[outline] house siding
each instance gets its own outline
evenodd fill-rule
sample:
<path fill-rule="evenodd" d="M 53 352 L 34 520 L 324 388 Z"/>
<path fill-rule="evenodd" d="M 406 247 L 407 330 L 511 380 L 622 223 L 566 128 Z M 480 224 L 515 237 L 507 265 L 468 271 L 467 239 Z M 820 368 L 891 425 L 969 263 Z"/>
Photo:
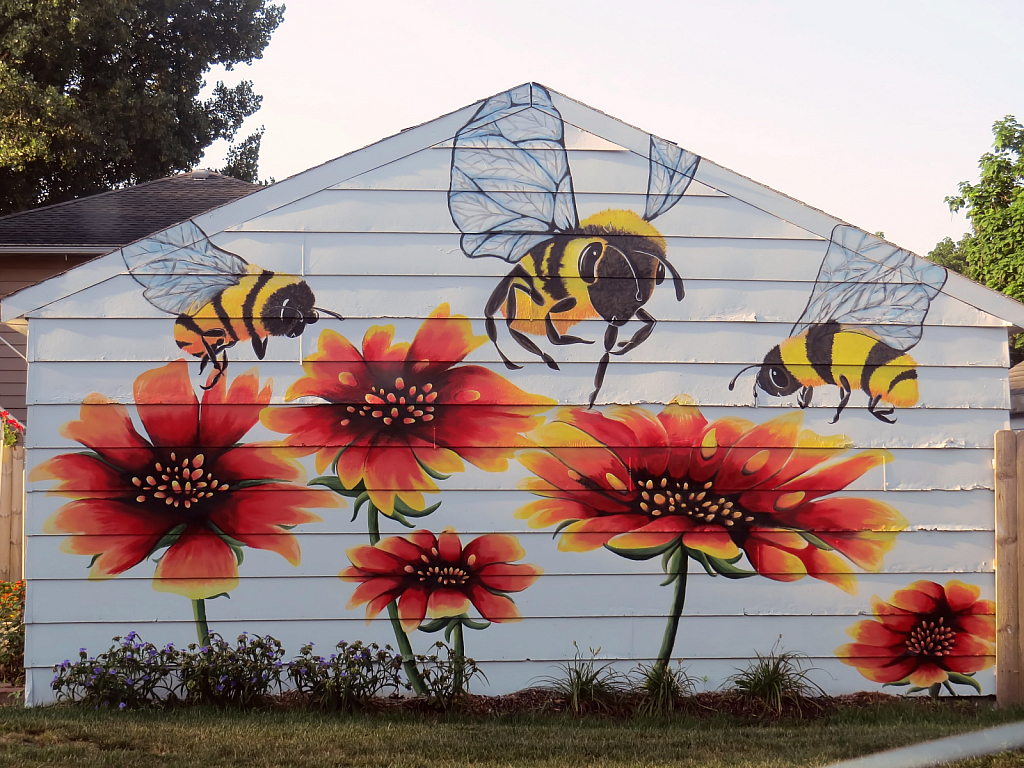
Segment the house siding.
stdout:
<path fill-rule="evenodd" d="M 682 394 L 691 397 L 706 420 L 742 419 L 755 426 L 782 415 L 802 414 L 802 428 L 824 436 L 847 435 L 849 448 L 834 461 L 865 451 L 888 449 L 893 459 L 826 493 L 890 505 L 908 521 L 874 573 L 852 564 L 857 594 L 840 590 L 826 579 L 752 576 L 738 581 L 711 575 L 691 558 L 686 599 L 673 654 L 715 687 L 747 660 L 777 643 L 808 655 L 824 688 L 834 693 L 879 688 L 835 656 L 853 623 L 870 617 L 872 594 L 884 599 L 920 579 L 944 585 L 959 579 L 994 600 L 993 434 L 1009 424 L 1007 321 L 943 292 L 930 303 L 920 341 L 910 352 L 917 364 L 921 398 L 888 425 L 869 414 L 866 394 L 857 388 L 836 424 L 837 387 L 820 387 L 803 411 L 792 397 L 752 396 L 752 370 L 730 391 L 729 380 L 788 337 L 804 309 L 829 245 L 828 238 L 717 188 L 711 169 L 697 175 L 681 200 L 654 222 L 685 285 L 686 297 L 678 302 L 667 279 L 643 307 L 659 320 L 649 340 L 612 361 L 593 412 L 612 417 L 628 406 L 655 416 Z M 292 409 L 285 396 L 328 327 L 357 347 L 373 326 L 392 326 L 396 342 L 411 342 L 443 303 L 469 319 L 475 335 L 485 334 L 483 307 L 510 265 L 496 258 L 466 258 L 446 200 L 452 155 L 450 140 L 409 154 L 210 234 L 215 245 L 270 270 L 302 276 L 316 295 L 317 305 L 345 315 L 343 323 L 324 316 L 297 338 L 272 337 L 262 361 L 244 341 L 230 350 L 229 381 L 255 366 L 261 382 L 273 379 L 272 407 Z M 524 489 L 533 473 L 513 455 L 505 472 L 464 464 L 425 498 L 441 508 L 412 523 L 435 532 L 452 525 L 464 541 L 495 532 L 516 536 L 528 562 L 544 568 L 536 584 L 510 595 L 524 620 L 466 633 L 467 653 L 479 662 L 489 678 L 479 692 L 503 692 L 527 686 L 590 646 L 623 671 L 656 658 L 672 596 L 659 559 L 631 560 L 603 547 L 587 552 L 563 551 L 553 525 L 533 529 L 516 512 L 541 498 Z M 34 311 L 30 316 L 28 404 L 30 468 L 82 447 L 59 432 L 92 392 L 126 405 L 141 430 L 132 387 L 138 375 L 181 358 L 172 336 L 174 318 L 148 302 L 133 277 L 124 273 Z M 46 493 L 53 481 L 39 480 L 27 485 L 29 701 L 48 701 L 50 668 L 83 648 L 105 650 L 112 636 L 135 630 L 152 642 L 186 644 L 196 639 L 190 606 L 183 596 L 153 589 L 154 564 L 148 560 L 105 582 L 86 580 L 88 557 L 61 554 L 62 536 L 43 526 L 66 500 Z M 346 639 L 396 644 L 386 613 L 366 622 L 363 607 L 345 608 L 355 586 L 337 577 L 350 563 L 345 551 L 368 542 L 364 510 L 353 520 L 351 499 L 346 509 L 318 510 L 324 522 L 299 525 L 293 532 L 303 556 L 295 567 L 273 552 L 248 548 L 232 596 L 206 601 L 212 629 L 230 638 L 243 631 L 274 634 L 291 652 L 313 639 L 321 649 Z M 489 341 L 468 354 L 464 363 L 481 367 L 552 408 L 541 415 L 550 424 L 561 406 L 587 408 L 606 322 L 580 321 L 570 332 L 597 344 L 554 347 L 531 337 L 557 360 L 558 371 L 516 346 L 498 315 L 500 347 L 522 368 L 508 370 Z M 569 124 L 565 141 L 580 218 L 611 208 L 644 212 L 648 158 Z M 283 438 L 260 423 L 244 436 L 246 444 Z M 585 464 L 605 449 L 583 442 L 571 447 Z M 985 694 L 994 692 L 994 674 L 990 664 L 975 676 Z M 410 532 L 384 516 L 380 531 L 385 538 Z M 422 653 L 438 636 L 416 632 L 410 639 Z M 471 405 L 463 405 L 466 435 L 476 427 Z M 189 371 L 199 394 L 198 362 L 189 359 Z M 856 365 L 859 359 L 837 352 L 834 363 Z M 317 475 L 311 456 L 301 459 L 310 478 Z M 534 437 L 537 449 L 558 448 L 546 438 Z M 618 338 L 627 339 L 640 324 L 633 321 Z"/>
<path fill-rule="evenodd" d="M 56 254 L 43 255 L 30 253 L 18 254 L 7 254 L 0 256 L 0 299 L 24 288 L 38 283 L 74 267 L 87 259 L 82 257 Z M 0 345 L 0 405 L 23 423 L 27 421 L 27 409 L 25 401 L 27 376 L 27 363 L 6 345 Z M 26 348 L 26 336 L 4 325 L 0 325 L 0 336 L 24 355 Z"/>

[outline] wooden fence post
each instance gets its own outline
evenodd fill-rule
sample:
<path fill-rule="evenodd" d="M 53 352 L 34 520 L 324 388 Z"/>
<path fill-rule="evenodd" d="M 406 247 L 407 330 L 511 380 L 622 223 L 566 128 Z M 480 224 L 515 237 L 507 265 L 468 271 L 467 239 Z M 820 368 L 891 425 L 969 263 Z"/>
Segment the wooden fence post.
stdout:
<path fill-rule="evenodd" d="M 10 555 L 11 548 L 8 542 L 12 539 L 12 528 L 11 509 L 13 470 L 12 462 L 13 452 L 11 447 L 0 445 L 0 581 L 8 581 L 13 580 Z"/>
<path fill-rule="evenodd" d="M 9 542 L 8 546 L 10 554 L 9 580 L 20 580 L 24 578 L 24 551 L 25 543 L 24 528 L 26 448 L 20 445 L 13 447 L 11 465 L 12 476 L 11 489 L 11 505 Z M 0 540 L 0 547 L 4 546 L 1 538 Z"/>
<path fill-rule="evenodd" d="M 996 617 L 997 627 L 996 650 L 996 688 L 997 700 L 1000 705 L 1014 704 L 1021 700 L 1020 658 L 1020 601 L 1018 539 L 1018 517 L 1019 495 L 1024 495 L 1024 483 L 1017 484 L 1018 467 L 1024 464 L 1024 438 L 1020 442 L 1021 451 L 1018 451 L 1018 436 L 1011 430 L 1001 430 L 995 433 L 996 593 Z"/>

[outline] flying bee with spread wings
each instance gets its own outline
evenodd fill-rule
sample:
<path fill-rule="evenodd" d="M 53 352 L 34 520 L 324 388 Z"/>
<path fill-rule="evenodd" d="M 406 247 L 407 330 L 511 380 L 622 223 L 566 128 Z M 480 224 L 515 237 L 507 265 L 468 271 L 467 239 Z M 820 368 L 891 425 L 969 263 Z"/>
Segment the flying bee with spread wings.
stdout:
<path fill-rule="evenodd" d="M 770 350 L 762 363 L 744 368 L 728 386 L 732 391 L 740 374 L 751 368 L 759 368 L 754 388 L 755 402 L 758 388 L 773 396 L 787 396 L 799 391 L 798 402 L 803 409 L 811 403 L 814 387 L 832 385 L 840 388 L 840 403 L 831 424 L 837 421 L 856 387 L 868 396 L 868 412 L 885 423 L 895 423 L 894 409 L 915 406 L 919 398 L 917 364 L 907 352 L 922 339 L 924 321 L 932 301 L 945 285 L 947 270 L 846 224 L 835 226 L 808 303 L 787 339 Z"/>
<path fill-rule="evenodd" d="M 687 190 L 701 158 L 657 137 L 650 136 L 648 185 L 644 216 L 629 210 L 605 210 L 579 221 L 565 141 L 563 121 L 548 92 L 538 84 L 528 84 L 488 99 L 454 138 L 448 210 L 462 235 L 461 246 L 468 258 L 495 257 L 515 265 L 493 291 L 484 309 L 486 331 L 507 369 L 522 368 L 508 359 L 498 344 L 495 314 L 502 313 L 510 338 L 556 371 L 559 364 L 529 336 L 545 336 L 552 346 L 596 343 L 567 333 L 575 324 L 588 319 L 603 319 L 607 324 L 603 340 L 604 352 L 598 364 L 589 403 L 592 407 L 602 387 L 611 355 L 625 355 L 650 337 L 658 321 L 643 307 L 670 273 L 677 301 L 685 297 L 682 279 L 667 257 L 666 240 L 650 222 L 673 207 Z M 619 342 L 620 329 L 634 318 L 642 323 L 629 339 Z"/>
<path fill-rule="evenodd" d="M 145 288 L 144 297 L 158 309 L 176 315 L 174 338 L 179 349 L 201 360 L 200 373 L 210 364 L 217 375 L 204 388 L 211 388 L 226 371 L 228 365 L 227 350 L 239 342 L 249 340 L 258 359 L 264 359 L 270 336 L 297 337 L 323 313 L 341 320 L 341 315 L 315 306 L 314 294 L 307 283 L 297 276 L 278 274 L 247 262 L 239 256 L 214 245 L 197 225 L 190 220 L 155 235 L 124 247 L 122 253 L 130 275 Z"/>

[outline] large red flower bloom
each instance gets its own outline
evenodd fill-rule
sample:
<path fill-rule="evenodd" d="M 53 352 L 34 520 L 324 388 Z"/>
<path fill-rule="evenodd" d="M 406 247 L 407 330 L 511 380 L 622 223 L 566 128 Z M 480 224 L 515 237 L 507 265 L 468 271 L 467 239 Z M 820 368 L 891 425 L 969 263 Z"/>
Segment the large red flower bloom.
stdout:
<path fill-rule="evenodd" d="M 260 418 L 268 428 L 288 435 L 285 444 L 316 455 L 317 472 L 323 473 L 337 460 L 337 474 L 344 487 L 351 489 L 363 483 L 372 503 L 385 514 L 393 515 L 396 497 L 413 510 L 424 508 L 423 492 L 438 492 L 433 477 L 464 470 L 463 459 L 486 471 L 504 472 L 516 449 L 531 444 L 521 436 L 541 423 L 539 415 L 555 402 L 548 398 L 526 393 L 496 373 L 476 365 L 457 365 L 472 351 L 487 341 L 486 336 L 474 336 L 468 318 L 450 315 L 448 304 L 441 304 L 422 325 L 412 343 L 393 343 L 394 326 L 373 326 L 364 334 L 361 352 L 344 337 L 329 328 L 320 334 L 317 351 L 302 363 L 306 374 L 288 389 L 287 401 L 311 395 L 328 403 L 267 409 Z"/>
<path fill-rule="evenodd" d="M 419 627 L 427 615 L 434 619 L 460 616 L 468 611 L 471 603 L 487 621 L 498 623 L 520 621 L 522 616 L 506 593 L 522 591 L 534 583 L 543 571 L 537 565 L 512 563 L 526 555 L 515 536 L 504 534 L 486 534 L 473 539 L 464 548 L 454 528 L 448 527 L 438 537 L 426 530 L 418 530 L 405 537 L 388 537 L 373 546 L 366 545 L 349 548 L 347 554 L 352 565 L 339 573 L 340 579 L 359 583 L 346 608 L 351 609 L 365 603 L 368 623 L 396 598 L 403 629 L 408 633 Z"/>
<path fill-rule="evenodd" d="M 531 433 L 530 438 L 547 449 L 521 452 L 519 461 L 538 477 L 523 479 L 520 487 L 544 498 L 518 509 L 517 516 L 536 528 L 559 525 L 561 550 L 586 551 L 603 546 L 632 559 L 644 559 L 682 548 L 710 569 L 741 576 L 733 565 L 744 552 L 753 568 L 764 577 L 791 582 L 808 574 L 855 593 L 857 580 L 845 558 L 866 570 L 878 570 L 906 520 L 888 504 L 870 499 L 830 497 L 873 468 L 892 459 L 886 451 L 867 450 L 839 462 L 827 463 L 844 450 L 849 441 L 844 436 L 823 437 L 802 428 L 802 413 L 789 413 L 759 425 L 728 417 L 709 424 L 689 398 L 681 397 L 655 415 L 638 406 L 613 407 L 602 412 L 577 408 L 561 410 L 554 420 Z"/>
<path fill-rule="evenodd" d="M 922 579 L 895 593 L 887 602 L 873 595 L 871 608 L 875 618 L 857 622 L 846 631 L 856 642 L 841 646 L 835 652 L 844 664 L 856 667 L 865 678 L 880 683 L 907 683 L 924 688 L 949 682 L 978 686 L 964 676 L 989 668 L 994 662 L 994 642 L 996 638 L 995 605 L 991 600 L 979 600 L 980 588 L 954 580 L 944 585 Z"/>
<path fill-rule="evenodd" d="M 127 408 L 95 393 L 81 405 L 80 420 L 64 423 L 59 433 L 88 447 L 91 452 L 61 454 L 41 463 L 31 473 L 30 480 L 59 480 L 51 494 L 73 498 L 43 524 L 46 533 L 72 534 L 61 544 L 65 552 L 93 556 L 89 578 L 108 578 L 124 572 L 166 545 L 156 570 L 154 588 L 202 600 L 238 586 L 237 551 L 241 545 L 277 552 L 295 566 L 300 560 L 299 544 L 289 529 L 298 524 L 321 521 L 308 507 L 338 507 L 338 496 L 292 483 L 306 479 L 301 465 L 276 448 L 235 445 L 257 423 L 259 412 L 271 399 L 271 383 L 260 389 L 256 370 L 236 377 L 229 390 L 223 377 L 197 401 L 185 361 L 181 360 L 139 375 L 134 384 L 134 400 L 148 439 L 137 433 Z"/>

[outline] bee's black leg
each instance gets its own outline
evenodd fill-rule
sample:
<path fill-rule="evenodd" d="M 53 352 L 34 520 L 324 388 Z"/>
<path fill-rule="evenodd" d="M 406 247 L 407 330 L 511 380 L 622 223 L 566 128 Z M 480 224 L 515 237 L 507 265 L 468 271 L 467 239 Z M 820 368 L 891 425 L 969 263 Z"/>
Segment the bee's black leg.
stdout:
<path fill-rule="evenodd" d="M 833 424 L 837 422 L 841 413 L 847 405 L 851 396 L 852 390 L 848 380 L 844 375 L 840 375 L 840 383 L 841 399 L 835 415 L 829 424 Z"/>
<path fill-rule="evenodd" d="M 892 424 L 896 422 L 895 418 L 888 418 L 888 416 L 894 413 L 895 408 L 890 408 L 886 410 L 876 410 L 881 398 L 881 395 L 875 395 L 869 402 L 868 410 L 874 417 L 886 423 Z"/>
<path fill-rule="evenodd" d="M 576 306 L 577 300 L 573 297 L 568 297 L 557 302 L 549 309 L 544 318 L 546 334 L 549 341 L 555 345 L 586 344 L 593 344 L 594 340 L 586 340 L 575 336 L 559 334 L 552 320 L 551 315 L 571 310 Z"/>
<path fill-rule="evenodd" d="M 592 408 L 603 385 L 610 358 L 610 354 L 615 345 L 618 334 L 618 327 L 609 324 L 606 329 L 604 339 L 605 352 L 599 362 L 594 381 L 595 387 L 589 398 L 588 408 Z"/>
<path fill-rule="evenodd" d="M 523 366 L 514 363 L 508 359 L 498 344 L 496 325 L 494 316 L 507 301 L 514 300 L 512 285 L 517 277 L 529 278 L 529 275 L 521 265 L 517 265 L 508 275 L 501 280 L 489 298 L 485 308 L 485 328 L 488 336 L 501 358 L 506 367 L 511 370 L 519 369 Z"/>
<path fill-rule="evenodd" d="M 813 387 L 803 387 L 800 392 L 798 398 L 798 403 L 801 409 L 805 409 L 810 405 L 813 394 Z"/>
<path fill-rule="evenodd" d="M 263 360 L 266 354 L 269 340 L 268 338 L 261 338 L 253 335 L 251 339 L 252 346 L 256 355 L 259 360 Z"/>
<path fill-rule="evenodd" d="M 530 292 L 529 290 L 513 283 L 509 289 L 506 307 L 506 324 L 509 334 L 521 347 L 538 356 L 553 370 L 559 370 L 557 363 L 548 354 L 544 352 L 525 334 L 513 328 L 513 324 L 517 318 L 517 291 Z"/>
<path fill-rule="evenodd" d="M 644 309 L 641 308 L 636 311 L 636 317 L 644 323 L 642 327 L 636 331 L 628 341 L 618 343 L 619 349 L 610 352 L 610 354 L 618 355 L 622 355 L 634 349 L 649 338 L 656 325 L 657 320 Z"/>

